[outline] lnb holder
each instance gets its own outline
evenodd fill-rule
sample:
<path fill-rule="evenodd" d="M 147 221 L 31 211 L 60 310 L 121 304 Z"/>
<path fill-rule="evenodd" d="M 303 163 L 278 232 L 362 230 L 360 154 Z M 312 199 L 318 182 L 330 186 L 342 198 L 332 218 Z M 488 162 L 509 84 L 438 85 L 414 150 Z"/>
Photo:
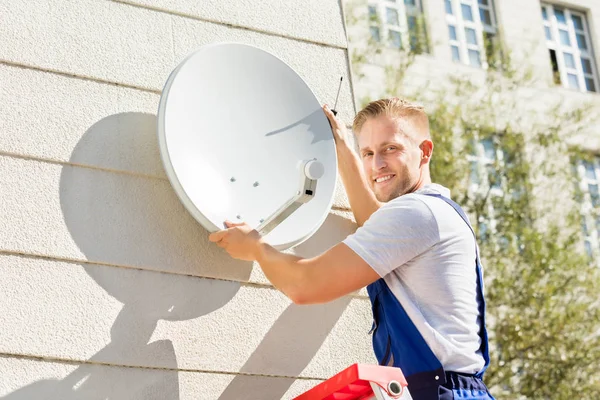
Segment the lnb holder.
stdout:
<path fill-rule="evenodd" d="M 317 186 L 317 181 L 324 175 L 324 167 L 322 163 L 315 159 L 304 161 L 300 164 L 300 176 L 299 189 L 295 195 L 286 202 L 270 216 L 261 223 L 256 229 L 261 236 L 265 236 L 304 204 L 313 199 L 316 194 Z"/>

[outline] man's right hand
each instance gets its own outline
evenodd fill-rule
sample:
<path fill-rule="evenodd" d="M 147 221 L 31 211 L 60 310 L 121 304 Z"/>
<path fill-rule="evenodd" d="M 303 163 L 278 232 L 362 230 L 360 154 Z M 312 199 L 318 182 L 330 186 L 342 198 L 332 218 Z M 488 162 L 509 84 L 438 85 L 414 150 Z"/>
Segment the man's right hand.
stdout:
<path fill-rule="evenodd" d="M 330 123 L 336 145 L 336 151 L 338 158 L 338 165 L 340 173 L 356 223 L 360 226 L 382 205 L 376 198 L 369 185 L 368 179 L 365 175 L 360 157 L 354 149 L 353 142 L 344 123 L 334 115 L 326 103 L 322 108 Z"/>
<path fill-rule="evenodd" d="M 336 144 L 340 144 L 346 141 L 348 133 L 345 124 L 335 116 L 326 103 L 322 108 L 329 121 L 332 128 L 334 139 Z"/>

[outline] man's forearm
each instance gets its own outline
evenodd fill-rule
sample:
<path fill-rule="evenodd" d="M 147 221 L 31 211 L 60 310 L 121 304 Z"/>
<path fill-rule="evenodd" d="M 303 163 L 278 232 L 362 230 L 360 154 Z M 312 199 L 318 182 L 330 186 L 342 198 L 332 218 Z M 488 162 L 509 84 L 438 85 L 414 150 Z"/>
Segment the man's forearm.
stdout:
<path fill-rule="evenodd" d="M 342 180 L 347 193 L 352 211 L 357 224 L 361 227 L 366 221 L 375 211 L 381 207 L 381 203 L 376 198 L 368 184 L 368 179 L 365 175 L 358 155 L 354 152 L 346 141 L 340 141 L 337 145 L 338 163 Z"/>
<path fill-rule="evenodd" d="M 260 265 L 266 277 L 274 286 L 288 297 L 295 303 L 302 303 L 301 298 L 306 294 L 306 287 L 305 282 L 307 278 L 306 270 L 302 264 L 302 258 L 294 255 L 282 253 L 266 243 L 261 243 L 256 259 Z"/>

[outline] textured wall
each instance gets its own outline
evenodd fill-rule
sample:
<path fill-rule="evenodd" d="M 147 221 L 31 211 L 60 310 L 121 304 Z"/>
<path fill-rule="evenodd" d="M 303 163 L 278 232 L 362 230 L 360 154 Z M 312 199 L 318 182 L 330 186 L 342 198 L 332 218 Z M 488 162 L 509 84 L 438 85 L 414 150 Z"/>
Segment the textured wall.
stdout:
<path fill-rule="evenodd" d="M 276 54 L 290 65 L 306 80 L 321 102 L 333 102 L 341 74 L 345 77 L 338 108 L 346 121 L 354 114 L 341 5 L 337 0 L 243 1 L 142 0 L 136 1 L 85 0 L 0 1 L 0 173 L 0 399 L 275 399 L 292 397 L 354 362 L 374 362 L 370 345 L 370 307 L 363 291 L 323 306 L 296 306 L 271 287 L 258 268 L 250 263 L 234 261 L 207 240 L 207 234 L 182 207 L 163 172 L 156 142 L 156 111 L 162 86 L 171 70 L 192 50 L 210 42 L 233 41 L 256 45 Z M 318 233 L 292 251 L 305 256 L 315 255 L 338 242 L 354 229 L 344 192 L 338 186 L 334 208 Z"/>

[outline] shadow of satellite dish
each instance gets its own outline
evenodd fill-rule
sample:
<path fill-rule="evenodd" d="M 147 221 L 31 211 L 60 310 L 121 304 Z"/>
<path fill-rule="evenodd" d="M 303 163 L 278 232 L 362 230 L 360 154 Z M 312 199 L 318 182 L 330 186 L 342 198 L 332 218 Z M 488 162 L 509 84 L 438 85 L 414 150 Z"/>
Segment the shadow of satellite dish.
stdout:
<path fill-rule="evenodd" d="M 177 273 L 196 275 L 221 273 L 232 279 L 247 281 L 250 275 L 252 264 L 234 260 L 220 252 L 208 251 L 207 232 L 184 210 L 166 180 L 136 176 L 126 173 L 83 167 L 87 165 L 103 168 L 119 165 L 122 169 L 156 173 L 161 171 L 156 140 L 156 119 L 154 115 L 134 112 L 113 115 L 98 121 L 83 136 L 72 153 L 70 162 L 79 166 L 64 165 L 60 178 L 60 202 L 65 222 L 73 239 L 90 264 L 81 264 L 89 276 L 110 295 L 124 304 L 112 327 L 110 343 L 90 357 L 91 363 L 82 363 L 62 379 L 41 379 L 2 397 L 7 400 L 109 398 L 179 400 L 179 386 L 177 355 L 171 340 L 151 340 L 159 320 L 179 321 L 195 318 L 214 311 L 226 304 L 239 291 L 240 283 L 208 279 L 195 279 Z M 96 363 L 162 367 L 166 370 L 119 368 Z M 150 272 L 141 268 L 174 273 Z"/>
<path fill-rule="evenodd" d="M 214 280 L 192 279 L 172 274 L 143 273 L 134 269 L 143 269 L 203 276 L 223 276 L 240 281 L 247 281 L 251 272 L 251 263 L 234 260 L 221 252 L 210 251 L 207 232 L 184 210 L 166 179 L 146 178 L 124 173 L 108 172 L 96 169 L 64 166 L 60 180 L 60 200 L 65 222 L 75 243 L 90 262 L 124 267 L 116 278 L 113 268 L 85 265 L 86 272 L 112 296 L 128 306 L 135 306 L 136 310 L 147 319 L 183 320 L 197 317 L 215 310 L 227 303 L 239 289 L 239 283 Z M 119 162 L 150 170 L 161 170 L 156 141 L 156 119 L 154 115 L 134 112 L 112 115 L 97 122 L 84 135 L 73 151 L 70 162 L 74 164 L 85 164 L 103 167 Z"/>

